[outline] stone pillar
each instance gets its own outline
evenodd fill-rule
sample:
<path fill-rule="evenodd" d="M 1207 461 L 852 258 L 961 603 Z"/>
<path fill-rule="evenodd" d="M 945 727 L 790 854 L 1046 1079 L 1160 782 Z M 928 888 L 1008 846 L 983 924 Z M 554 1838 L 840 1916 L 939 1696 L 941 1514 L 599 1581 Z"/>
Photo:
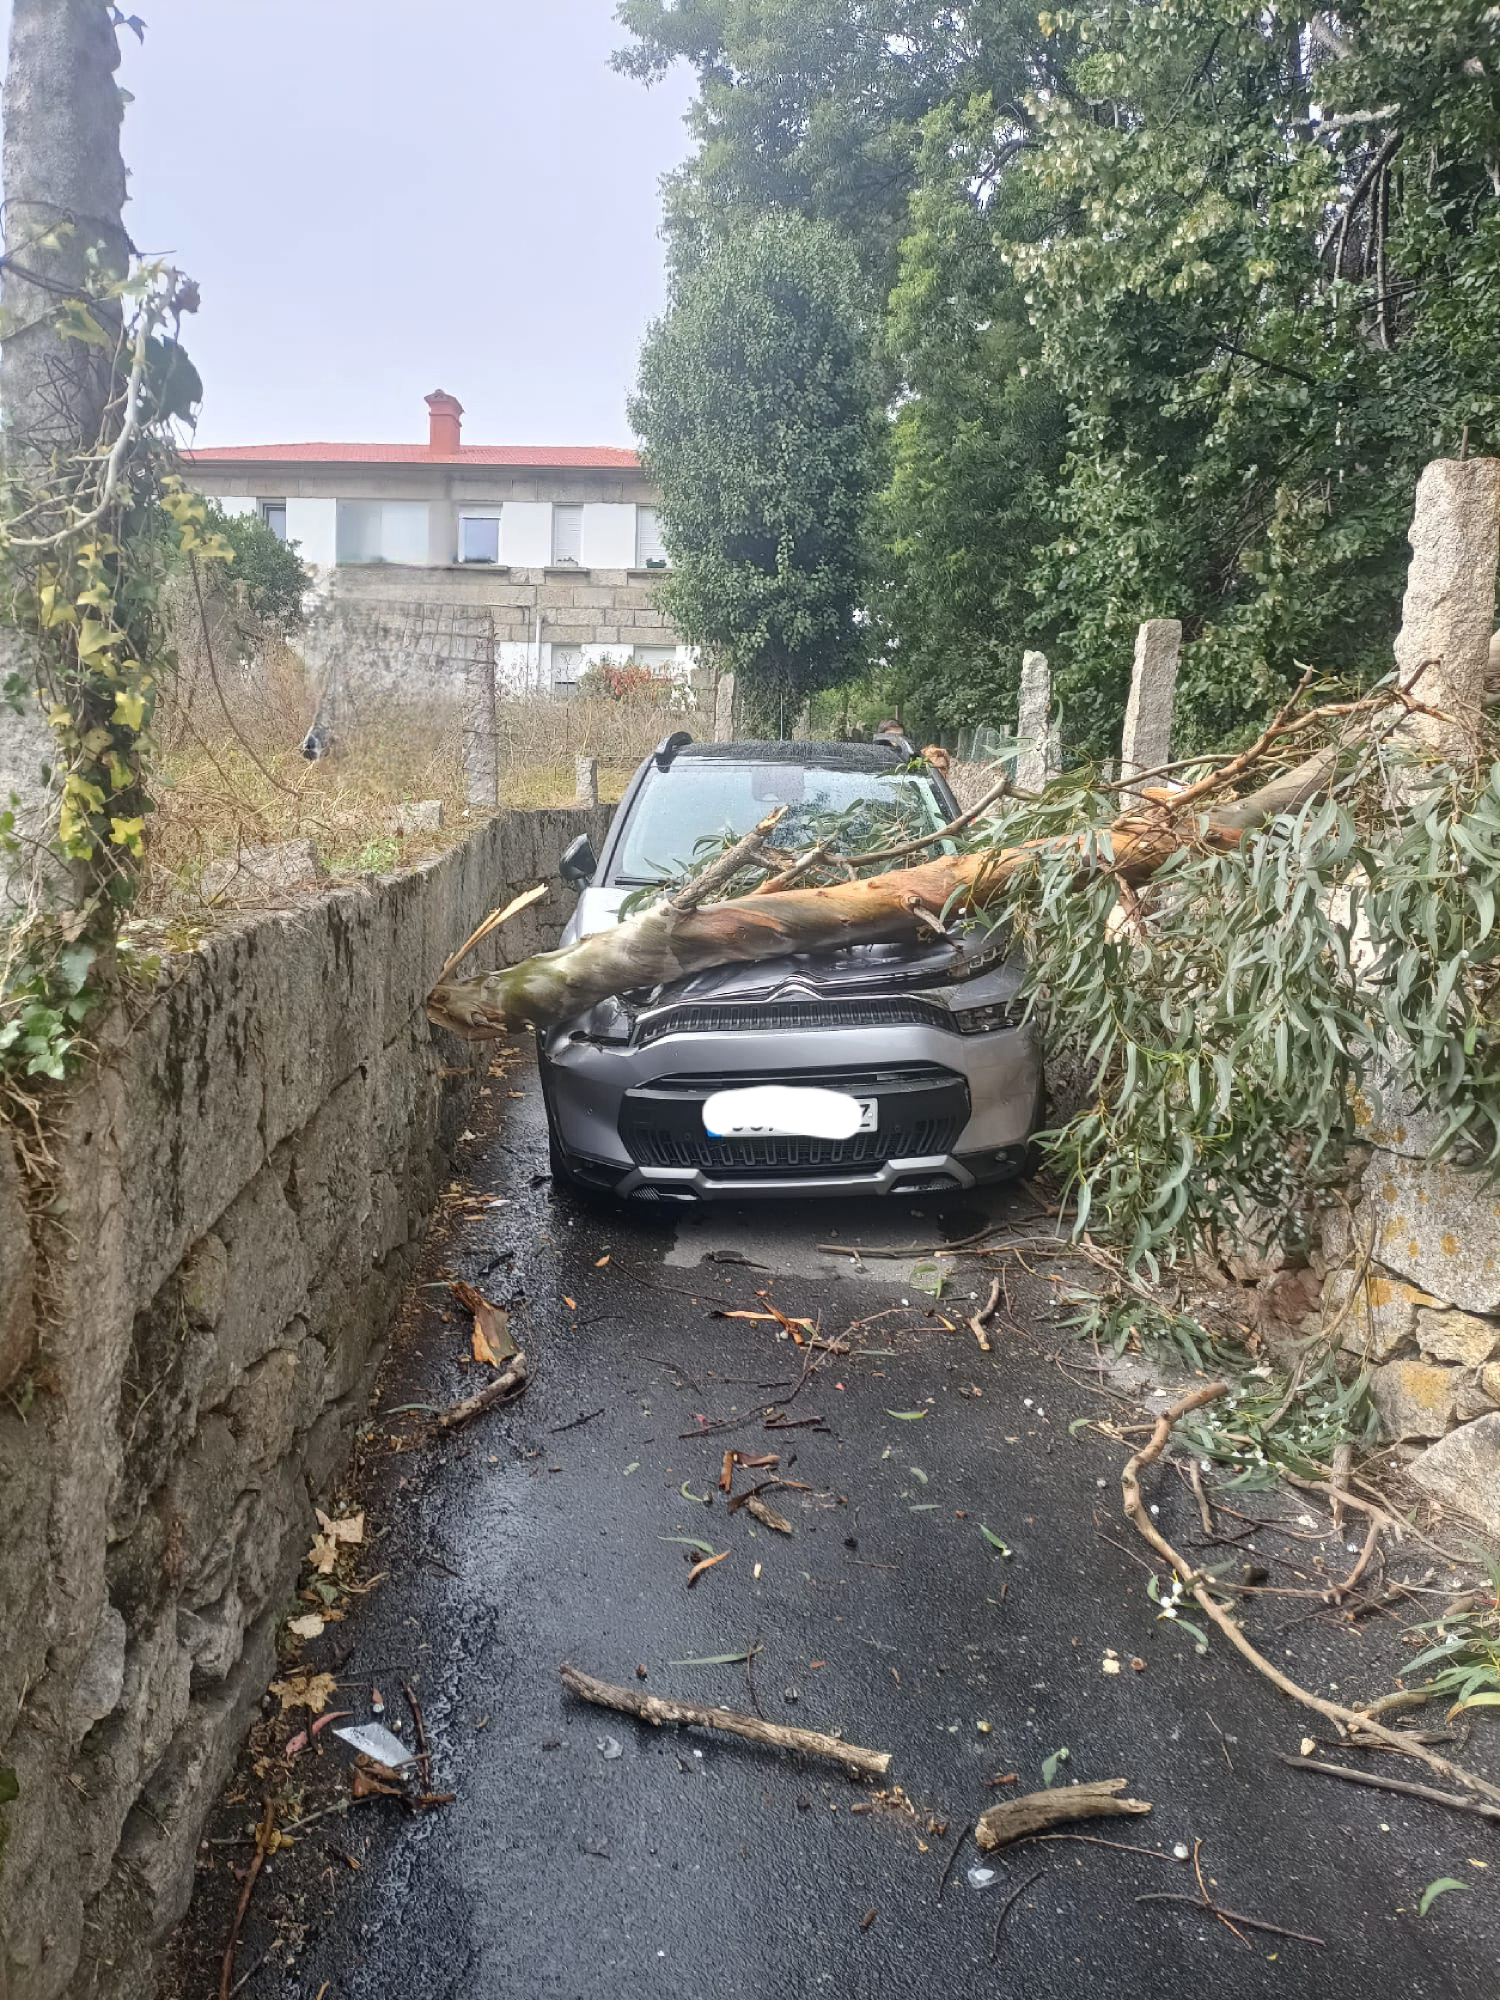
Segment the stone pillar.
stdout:
<path fill-rule="evenodd" d="M 713 740 L 720 743 L 735 741 L 736 678 L 733 672 L 722 672 L 718 675 L 715 697 L 714 725 Z"/>
<path fill-rule="evenodd" d="M 1182 627 L 1179 620 L 1156 619 L 1143 622 L 1138 628 L 1131 686 L 1123 729 L 1119 777 L 1127 781 L 1169 762 L 1175 689 L 1181 653 Z"/>
<path fill-rule="evenodd" d="M 1496 572 L 1500 554 L 1500 458 L 1442 459 L 1429 463 L 1420 477 L 1409 540 L 1413 551 L 1395 655 L 1401 682 L 1408 683 L 1417 675 L 1415 697 L 1449 718 L 1412 717 L 1408 740 L 1448 759 L 1472 754 L 1484 699 L 1496 605 Z"/>
<path fill-rule="evenodd" d="M 464 688 L 463 752 L 466 803 L 470 808 L 492 813 L 499 804 L 499 749 L 496 698 L 496 669 L 492 648 L 485 657 L 473 659 L 466 666 Z"/>
<path fill-rule="evenodd" d="M 1056 771 L 1058 762 L 1056 736 L 1050 722 L 1051 697 L 1049 664 L 1045 654 L 1027 650 L 1022 657 L 1016 736 L 1024 745 L 1014 765 L 1014 783 L 1023 792 L 1040 792 Z"/>
<path fill-rule="evenodd" d="M 598 764 L 595 758 L 579 756 L 575 760 L 575 801 L 578 806 L 588 808 L 596 807 L 599 803 L 598 782 Z"/>

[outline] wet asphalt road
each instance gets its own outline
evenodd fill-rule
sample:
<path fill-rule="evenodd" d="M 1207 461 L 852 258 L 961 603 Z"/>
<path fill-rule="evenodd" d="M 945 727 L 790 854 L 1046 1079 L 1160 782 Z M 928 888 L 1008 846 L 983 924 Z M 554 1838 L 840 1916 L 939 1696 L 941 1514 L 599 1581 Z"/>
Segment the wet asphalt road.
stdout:
<path fill-rule="evenodd" d="M 905 1264 L 858 1266 L 815 1250 L 820 1240 L 919 1242 L 965 1233 L 985 1209 L 829 1206 L 663 1221 L 582 1209 L 549 1189 L 538 1090 L 523 1070 L 501 1134 L 471 1147 L 467 1179 L 509 1205 L 450 1223 L 433 1264 L 509 1302 L 534 1378 L 526 1398 L 445 1445 L 396 1456 L 372 1450 L 352 1495 L 379 1538 L 364 1568 L 389 1577 L 307 1652 L 309 1665 L 338 1667 L 341 1707 L 410 1679 L 425 1708 L 437 1783 L 457 1803 L 419 1819 L 379 1805 L 331 1819 L 266 1868 L 239 1952 L 249 2000 L 595 2000 L 740 2000 L 740 1996 L 1142 1996 L 1451 1996 L 1489 2000 L 1500 1990 L 1500 1838 L 1477 1819 L 1285 1770 L 1272 1753 L 1296 1750 L 1305 1719 L 1217 1643 L 1204 1658 L 1146 1597 L 1148 1571 L 1118 1513 L 1121 1445 L 1068 1427 L 1075 1417 L 1128 1414 L 1060 1373 L 1045 1279 L 1012 1287 L 1016 1329 L 997 1328 L 993 1354 L 928 1318 Z M 1199 1911 L 1135 1898 L 1194 1889 L 1190 1865 L 1079 1843 L 1032 1844 L 992 1858 L 954 1841 L 986 1805 L 1041 1785 L 1043 1758 L 1067 1747 L 1057 1780 L 1125 1777 L 1153 1814 L 1081 1829 L 1158 1850 L 1201 1841 L 1203 1870 L 1223 1905 L 1327 1940 L 1325 1948 L 1247 1931 L 1248 1944 Z M 658 1732 L 574 1702 L 557 1681 L 565 1659 L 605 1678 L 741 1708 L 894 1752 L 892 1775 L 922 1815 L 853 1811 L 870 1794 L 835 1770 L 700 1732 Z M 1387 1686 L 1400 1650 L 1389 1620 L 1334 1634 L 1297 1599 L 1262 1598 L 1253 1629 L 1293 1676 L 1353 1698 Z M 710 1304 L 753 1310 L 766 1286 L 781 1307 L 867 1350 L 827 1362 L 788 1408 L 827 1427 L 679 1437 L 789 1391 L 802 1360 L 771 1324 L 708 1318 Z M 473 1386 L 465 1331 L 442 1290 L 430 1290 L 383 1383 L 379 1406 L 447 1401 Z M 724 1446 L 783 1452 L 783 1472 L 815 1489 L 768 1496 L 795 1525 L 789 1540 L 726 1508 L 715 1482 Z M 204 1880 L 185 1938 L 183 1994 L 211 1991 L 234 1888 L 222 1860 Z M 1200 1538 L 1193 1506 L 1171 1472 L 1154 1474 L 1151 1495 L 1181 1547 Z M 1351 1562 L 1340 1542 L 1256 1539 L 1307 1569 L 1321 1548 L 1332 1572 Z M 732 1552 L 689 1591 L 684 1535 Z M 1421 1887 L 1446 1874 L 1471 1884 L 1416 1919 Z M 983 1278 L 963 1264 L 938 1310 L 965 1309 Z M 753 1668 L 671 1664 L 756 1647 Z M 241 1828 L 258 1795 L 252 1782 L 214 1830 Z M 314 1784 L 339 1782 L 348 1753 L 330 1744 Z M 976 1890 L 967 1872 L 984 1861 L 997 1880 Z"/>

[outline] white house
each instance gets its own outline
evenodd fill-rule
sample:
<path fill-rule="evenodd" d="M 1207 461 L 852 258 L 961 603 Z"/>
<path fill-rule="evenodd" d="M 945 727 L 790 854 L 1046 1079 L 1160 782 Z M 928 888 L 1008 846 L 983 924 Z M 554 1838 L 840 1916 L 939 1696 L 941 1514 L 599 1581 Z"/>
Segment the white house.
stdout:
<path fill-rule="evenodd" d="M 655 591 L 667 562 L 658 522 L 656 495 L 634 451 L 617 447 L 464 445 L 461 434 L 462 405 L 443 390 L 426 397 L 430 429 L 427 444 L 309 443 L 198 448 L 184 454 L 194 485 L 228 512 L 258 512 L 274 532 L 295 545 L 317 576 L 320 600 L 336 618 L 341 607 L 448 606 L 490 614 L 503 683 L 569 694 L 587 665 L 605 658 L 630 661 L 685 678 L 694 660 L 655 605 Z"/>

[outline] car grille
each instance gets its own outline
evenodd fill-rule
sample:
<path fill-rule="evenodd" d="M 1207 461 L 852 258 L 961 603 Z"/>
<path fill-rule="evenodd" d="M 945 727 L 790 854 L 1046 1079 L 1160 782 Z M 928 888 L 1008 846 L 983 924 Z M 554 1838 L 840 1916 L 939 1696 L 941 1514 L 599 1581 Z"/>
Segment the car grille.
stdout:
<path fill-rule="evenodd" d="M 969 1116 L 968 1088 L 963 1078 L 933 1065 L 874 1071 L 801 1071 L 790 1074 L 667 1078 L 627 1093 L 622 1105 L 619 1133 L 632 1159 L 641 1167 L 696 1169 L 723 1179 L 767 1173 L 860 1173 L 894 1158 L 933 1157 L 951 1152 Z M 713 1139 L 702 1126 L 702 1104 L 714 1090 L 780 1082 L 833 1088 L 878 1101 L 878 1129 L 838 1141 L 796 1136 Z"/>
<path fill-rule="evenodd" d="M 669 1035 L 696 1033 L 725 1033 L 837 1029 L 853 1027 L 919 1024 L 952 1031 L 954 1024 L 948 1009 L 936 1003 L 913 998 L 877 997 L 784 1002 L 683 1005 L 666 1008 L 641 1021 L 635 1036 L 636 1046 L 647 1046 Z"/>

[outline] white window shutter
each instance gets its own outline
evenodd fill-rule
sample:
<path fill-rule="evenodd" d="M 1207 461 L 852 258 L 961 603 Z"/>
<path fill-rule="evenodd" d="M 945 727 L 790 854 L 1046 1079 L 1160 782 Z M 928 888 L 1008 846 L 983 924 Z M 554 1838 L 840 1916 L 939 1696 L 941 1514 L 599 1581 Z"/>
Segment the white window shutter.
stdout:
<path fill-rule="evenodd" d="M 661 534 L 658 509 L 653 506 L 639 505 L 636 511 L 637 536 L 636 567 L 643 568 L 666 561 L 665 545 Z"/>
<path fill-rule="evenodd" d="M 583 509 L 581 504 L 561 503 L 553 507 L 553 562 L 557 565 L 581 563 Z"/>

